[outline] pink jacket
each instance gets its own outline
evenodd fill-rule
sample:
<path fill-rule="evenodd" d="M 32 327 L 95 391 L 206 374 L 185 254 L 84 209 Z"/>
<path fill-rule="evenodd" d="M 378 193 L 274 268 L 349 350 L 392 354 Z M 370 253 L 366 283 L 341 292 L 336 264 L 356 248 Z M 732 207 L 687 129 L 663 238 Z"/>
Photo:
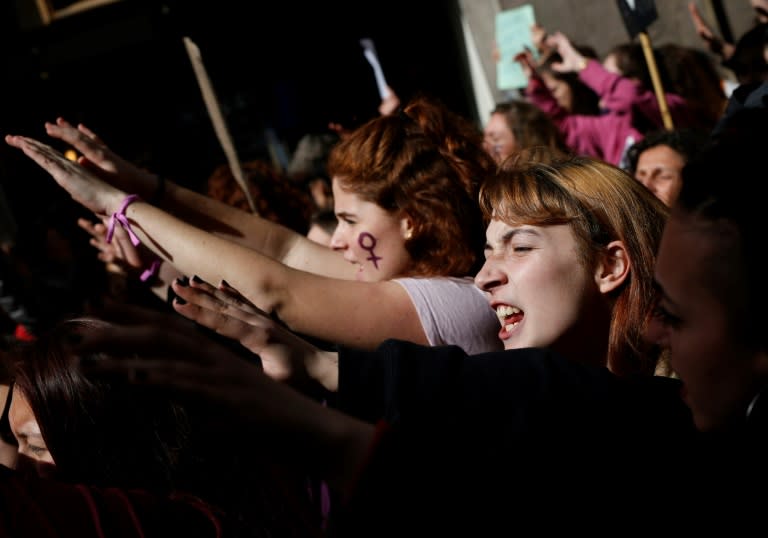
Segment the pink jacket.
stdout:
<path fill-rule="evenodd" d="M 629 146 L 643 138 L 643 133 L 638 127 L 640 114 L 652 125 L 659 128 L 663 126 L 660 110 L 653 91 L 645 89 L 638 83 L 624 77 L 606 71 L 599 62 L 590 59 L 579 75 L 580 79 L 597 93 L 606 112 L 599 115 L 581 115 L 571 114 L 559 105 L 539 77 L 531 77 L 525 95 L 553 119 L 563 133 L 567 144 L 577 153 L 596 157 L 619 167 L 625 151 Z M 684 123 L 687 113 L 685 99 L 675 94 L 665 94 L 672 118 Z"/>

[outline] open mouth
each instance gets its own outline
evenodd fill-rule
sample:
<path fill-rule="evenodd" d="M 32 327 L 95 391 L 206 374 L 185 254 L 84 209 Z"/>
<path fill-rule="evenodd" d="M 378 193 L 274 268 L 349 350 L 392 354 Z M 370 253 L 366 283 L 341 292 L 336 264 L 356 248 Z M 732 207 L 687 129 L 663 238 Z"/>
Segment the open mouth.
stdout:
<path fill-rule="evenodd" d="M 504 332 L 508 332 L 514 329 L 515 326 L 518 325 L 524 316 L 523 312 L 519 308 L 507 305 L 500 305 L 496 307 L 496 313 Z"/>

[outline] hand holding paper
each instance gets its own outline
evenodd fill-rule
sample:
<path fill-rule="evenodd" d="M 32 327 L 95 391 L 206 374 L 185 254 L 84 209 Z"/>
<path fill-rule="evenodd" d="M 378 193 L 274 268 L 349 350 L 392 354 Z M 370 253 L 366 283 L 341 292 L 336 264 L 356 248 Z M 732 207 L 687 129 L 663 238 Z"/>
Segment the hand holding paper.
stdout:
<path fill-rule="evenodd" d="M 364 55 L 373 69 L 380 98 L 384 101 L 389 97 L 392 92 L 387 84 L 379 61 L 375 49 L 372 39 L 365 38 L 360 40 Z"/>
<path fill-rule="evenodd" d="M 497 87 L 502 90 L 526 87 L 528 81 L 519 64 L 515 61 L 515 57 L 526 49 L 536 49 L 531 37 L 531 29 L 535 24 L 533 5 L 527 4 L 520 7 L 503 11 L 497 14 L 495 22 L 497 48 L 498 52 L 497 69 Z"/>

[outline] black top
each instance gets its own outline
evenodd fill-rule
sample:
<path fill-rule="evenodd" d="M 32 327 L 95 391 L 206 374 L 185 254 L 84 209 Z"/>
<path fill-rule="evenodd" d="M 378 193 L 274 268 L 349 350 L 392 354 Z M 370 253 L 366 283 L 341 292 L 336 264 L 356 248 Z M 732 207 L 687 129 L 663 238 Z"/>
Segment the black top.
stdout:
<path fill-rule="evenodd" d="M 478 535 L 519 530 L 521 525 L 536 524 L 537 533 L 568 521 L 568 530 L 594 530 L 620 519 L 664 511 L 658 497 L 680 458 L 698 438 L 688 410 L 679 397 L 680 381 L 661 377 L 618 378 L 606 369 L 587 366 L 544 349 L 520 349 L 469 356 L 456 346 L 427 347 L 389 339 L 374 353 L 340 348 L 338 407 L 345 412 L 371 422 L 383 421 L 388 424 L 338 521 L 338 535 L 391 535 L 405 531 L 436 535 L 460 531 Z"/>

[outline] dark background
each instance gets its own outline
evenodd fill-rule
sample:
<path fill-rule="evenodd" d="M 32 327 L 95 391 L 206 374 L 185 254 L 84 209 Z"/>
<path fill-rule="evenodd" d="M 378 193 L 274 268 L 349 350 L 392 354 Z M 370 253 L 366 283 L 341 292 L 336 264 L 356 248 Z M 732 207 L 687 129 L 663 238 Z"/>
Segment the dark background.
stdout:
<path fill-rule="evenodd" d="M 387 80 L 404 101 L 419 92 L 437 97 L 458 112 L 471 117 L 473 108 L 459 29 L 458 9 L 455 0 L 418 1 L 392 0 L 383 3 L 330 1 L 157 1 L 125 0 L 42 25 L 35 18 L 34 0 L 3 0 L 0 16 L 0 74 L 3 78 L 0 131 L 46 139 L 42 124 L 60 115 L 72 122 L 82 122 L 98 133 L 120 155 L 189 186 L 200 186 L 216 166 L 226 162 L 212 126 L 181 39 L 185 35 L 197 42 L 242 160 L 267 156 L 263 136 L 264 127 L 272 127 L 290 151 L 303 133 L 326 130 L 329 120 L 352 125 L 376 115 L 379 99 L 372 70 L 362 54 L 359 38 L 372 37 Z M 5 144 L 0 152 L 2 185 L 17 208 L 26 196 L 40 196 L 52 182 Z M 72 3 L 59 0 L 58 8 Z"/>

